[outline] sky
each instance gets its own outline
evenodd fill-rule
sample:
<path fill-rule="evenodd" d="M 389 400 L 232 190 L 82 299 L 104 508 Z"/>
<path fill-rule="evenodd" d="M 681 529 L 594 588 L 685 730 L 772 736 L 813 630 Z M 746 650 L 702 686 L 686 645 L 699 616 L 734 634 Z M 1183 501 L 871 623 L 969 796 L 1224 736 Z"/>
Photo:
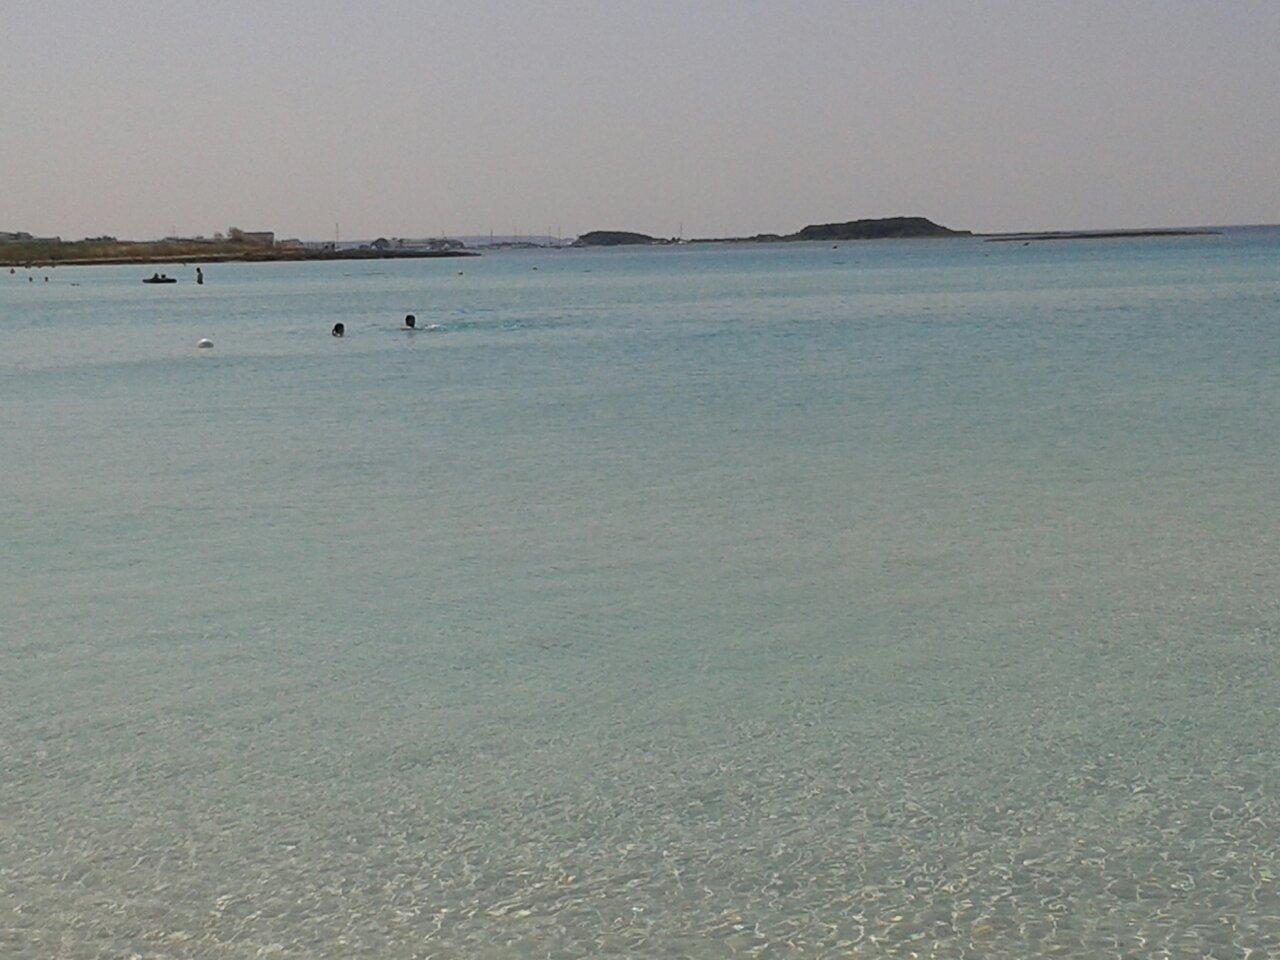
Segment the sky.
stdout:
<path fill-rule="evenodd" d="M 138 239 L 243 227 L 314 239 L 390 236 L 534 233 L 619 229 L 693 237 L 794 231 L 807 223 L 914 214 L 975 231 L 1280 222 L 1280 1 L 926 2 L 859 0 L 603 0 L 355 2 L 22 2 L 0 0 L 0 229 L 70 237 L 105 234 Z"/>

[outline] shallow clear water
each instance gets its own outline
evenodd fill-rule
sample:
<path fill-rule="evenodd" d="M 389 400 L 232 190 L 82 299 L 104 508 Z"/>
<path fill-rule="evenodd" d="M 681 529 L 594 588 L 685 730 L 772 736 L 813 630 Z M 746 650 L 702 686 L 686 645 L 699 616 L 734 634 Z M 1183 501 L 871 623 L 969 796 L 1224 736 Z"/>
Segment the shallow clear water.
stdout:
<path fill-rule="evenodd" d="M 467 260 L 208 266 L 206 286 L 144 287 L 140 267 L 70 268 L 0 276 L 0 954 L 15 958 L 685 957 L 1258 957 L 1280 953 L 1280 231 L 1235 231 L 1224 237 L 1021 245 L 965 241 L 512 253 Z M 395 329 L 407 311 L 442 330 L 409 334 Z"/>

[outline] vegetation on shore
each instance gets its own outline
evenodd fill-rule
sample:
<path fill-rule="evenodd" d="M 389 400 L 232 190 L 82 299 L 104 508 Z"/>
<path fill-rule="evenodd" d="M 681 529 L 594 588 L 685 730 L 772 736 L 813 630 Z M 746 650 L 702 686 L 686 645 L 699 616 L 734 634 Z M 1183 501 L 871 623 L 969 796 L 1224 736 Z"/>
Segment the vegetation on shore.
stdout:
<path fill-rule="evenodd" d="M 254 243 L 233 239 L 206 241 L 169 240 L 146 242 L 122 241 L 109 237 L 72 241 L 37 239 L 0 242 L 0 264 L 6 267 L 146 263 L 198 263 L 240 261 L 249 262 L 357 259 L 419 258 L 476 255 L 468 251 L 454 250 L 410 250 L 357 248 L 347 249 L 322 249 Z"/>

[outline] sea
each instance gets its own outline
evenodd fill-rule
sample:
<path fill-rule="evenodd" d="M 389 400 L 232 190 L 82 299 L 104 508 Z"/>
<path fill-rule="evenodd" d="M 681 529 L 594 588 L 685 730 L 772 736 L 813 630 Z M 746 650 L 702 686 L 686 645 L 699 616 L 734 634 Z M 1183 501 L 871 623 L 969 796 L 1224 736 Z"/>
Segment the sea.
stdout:
<path fill-rule="evenodd" d="M 1280 229 L 1234 228 L 1209 236 L 993 244 L 982 239 L 512 251 L 462 259 L 204 265 L 120 266 L 0 271 L 0 956 L 14 960 L 302 960 L 306 958 L 1259 958 L 1280 956 Z M 158 268 L 181 280 L 168 287 L 140 283 Z"/>

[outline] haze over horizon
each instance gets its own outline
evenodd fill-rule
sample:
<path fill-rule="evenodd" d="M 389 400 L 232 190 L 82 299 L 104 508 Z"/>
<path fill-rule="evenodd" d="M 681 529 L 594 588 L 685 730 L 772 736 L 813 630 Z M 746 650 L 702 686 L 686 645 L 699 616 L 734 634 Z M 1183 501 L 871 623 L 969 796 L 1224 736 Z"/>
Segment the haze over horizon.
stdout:
<path fill-rule="evenodd" d="M 795 230 L 810 222 L 919 214 L 951 227 L 976 231 L 1180 226 L 1280 221 L 1280 125 L 1274 121 L 1280 80 L 1280 3 L 940 3 L 730 2 L 678 3 L 556 2 L 520 9 L 497 3 L 321 3 L 53 3 L 9 16 L 0 50 L 0 118 L 6 169 L 0 228 L 75 237 L 105 233 L 132 238 L 211 232 L 233 225 L 310 238 L 345 237 L 501 234 L 623 229 L 663 235 L 716 236 Z"/>

